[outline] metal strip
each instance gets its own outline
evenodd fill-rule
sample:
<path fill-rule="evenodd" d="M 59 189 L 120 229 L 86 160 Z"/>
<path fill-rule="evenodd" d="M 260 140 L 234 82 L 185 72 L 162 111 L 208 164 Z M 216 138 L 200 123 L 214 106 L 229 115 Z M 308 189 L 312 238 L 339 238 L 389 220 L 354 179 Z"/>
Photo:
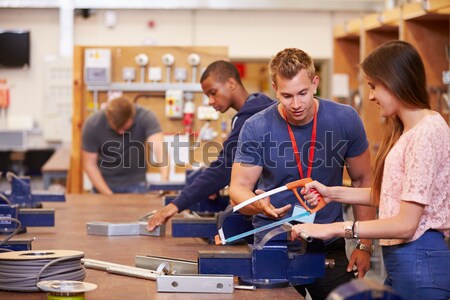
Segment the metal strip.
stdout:
<path fill-rule="evenodd" d="M 155 280 L 158 275 L 163 275 L 166 269 L 160 271 L 151 270 L 113 263 L 98 260 L 90 259 L 80 259 L 85 268 L 95 269 L 105 271 L 109 273 L 123 275 L 133 277 Z"/>
<path fill-rule="evenodd" d="M 116 223 L 94 221 L 86 223 L 87 233 L 93 235 L 119 236 L 141 235 L 156 236 L 165 236 L 165 225 L 157 226 L 154 231 L 149 232 L 146 228 L 147 222 Z"/>
<path fill-rule="evenodd" d="M 196 261 L 188 260 L 184 260 L 165 257 L 151 256 L 143 256 L 135 255 L 135 266 L 141 268 L 152 270 L 156 270 L 162 263 L 167 263 L 166 268 L 169 274 L 198 274 L 198 265 Z"/>
<path fill-rule="evenodd" d="M 233 275 L 190 275 L 192 276 L 184 275 L 164 275 L 162 276 L 158 276 L 156 280 L 157 284 L 157 292 L 170 292 L 193 293 L 233 293 L 234 289 Z"/>

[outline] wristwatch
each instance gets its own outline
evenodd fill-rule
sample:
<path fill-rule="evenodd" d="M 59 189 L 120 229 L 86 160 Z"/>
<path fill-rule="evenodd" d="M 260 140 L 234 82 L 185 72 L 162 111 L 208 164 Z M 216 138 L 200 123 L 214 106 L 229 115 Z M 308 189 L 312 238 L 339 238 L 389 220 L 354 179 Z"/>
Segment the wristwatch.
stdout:
<path fill-rule="evenodd" d="M 361 243 L 357 243 L 356 248 L 357 249 L 368 252 L 371 256 L 374 250 L 374 245 L 369 246 L 365 244 Z"/>
<path fill-rule="evenodd" d="M 352 239 L 354 238 L 353 229 L 353 223 L 351 222 L 344 222 L 344 235 L 345 239 Z"/>

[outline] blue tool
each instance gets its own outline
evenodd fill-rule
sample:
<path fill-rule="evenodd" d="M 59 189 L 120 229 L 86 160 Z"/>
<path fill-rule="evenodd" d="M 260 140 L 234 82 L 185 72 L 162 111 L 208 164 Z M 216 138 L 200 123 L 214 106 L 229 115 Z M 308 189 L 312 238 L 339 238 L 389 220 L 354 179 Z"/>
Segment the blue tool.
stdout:
<path fill-rule="evenodd" d="M 31 181 L 29 177 L 19 177 L 12 173 L 7 173 L 7 178 L 11 185 L 11 191 L 0 193 L 0 200 L 5 203 L 0 204 L 0 234 L 8 234 L 9 236 L 3 239 L 0 243 L 0 247 L 11 250 L 27 250 L 31 249 L 31 240 L 22 241 L 16 240 L 9 240 L 17 233 L 21 233 L 26 232 L 26 227 L 51 227 L 55 225 L 55 214 L 54 209 L 43 209 L 40 201 L 65 201 L 65 195 L 62 193 L 49 193 L 45 191 L 34 193 L 31 192 Z"/>
<path fill-rule="evenodd" d="M 19 233 L 26 232 L 26 227 L 53 227 L 55 224 L 55 214 L 54 209 L 33 209 L 21 208 L 16 204 L 11 205 L 7 204 L 0 204 L 0 234 L 8 234 L 14 231 L 18 226 L 18 224 L 10 221 L 1 221 L 1 218 L 11 218 L 16 219 L 20 221 L 20 228 Z"/>
<path fill-rule="evenodd" d="M 11 184 L 11 191 L 7 191 L 2 193 L 3 195 L 7 197 L 12 204 L 16 204 L 24 208 L 42 208 L 42 201 L 49 202 L 65 202 L 65 197 L 64 193 L 60 193 L 44 191 L 32 192 L 31 189 L 31 179 L 28 177 L 20 177 L 10 172 L 5 175 Z"/>
<path fill-rule="evenodd" d="M 199 251 L 198 262 L 199 274 L 232 274 L 239 277 L 239 284 L 254 285 L 260 288 L 272 288 L 285 287 L 291 284 L 308 284 L 313 282 L 317 278 L 323 277 L 325 272 L 325 258 L 323 242 L 319 240 L 314 240 L 306 245 L 306 241 L 302 242 L 302 246 L 296 251 L 289 250 L 285 240 L 275 241 L 259 250 L 250 244 L 248 252 L 238 252 L 233 250 Z"/>

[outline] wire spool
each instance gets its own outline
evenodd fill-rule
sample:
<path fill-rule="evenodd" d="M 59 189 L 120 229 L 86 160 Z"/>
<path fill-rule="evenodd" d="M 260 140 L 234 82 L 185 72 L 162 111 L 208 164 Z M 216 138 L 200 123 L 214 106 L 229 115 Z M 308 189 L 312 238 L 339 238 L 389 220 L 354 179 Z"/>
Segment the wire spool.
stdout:
<path fill-rule="evenodd" d="M 28 292 L 41 291 L 36 284 L 42 280 L 61 280 L 82 281 L 85 277 L 85 270 L 81 263 L 81 258 L 85 257 L 82 251 L 66 250 L 42 250 L 40 251 L 20 251 L 0 253 L 0 290 L 24 292 Z"/>
<path fill-rule="evenodd" d="M 48 300 L 84 300 L 85 292 L 93 290 L 97 288 L 97 285 L 91 283 L 76 281 L 66 281 L 54 280 L 52 281 L 42 281 L 37 283 L 37 286 L 42 290 L 48 292 Z"/>

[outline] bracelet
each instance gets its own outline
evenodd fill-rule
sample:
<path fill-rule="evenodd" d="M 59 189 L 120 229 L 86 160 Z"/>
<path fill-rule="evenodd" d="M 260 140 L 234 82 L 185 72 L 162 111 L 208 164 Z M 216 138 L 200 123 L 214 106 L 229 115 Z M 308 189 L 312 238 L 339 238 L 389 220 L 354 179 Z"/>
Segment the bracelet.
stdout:
<path fill-rule="evenodd" d="M 353 232 L 353 238 L 354 238 L 358 240 L 359 240 L 359 221 L 357 221 L 352 224 L 354 225 Z"/>
<path fill-rule="evenodd" d="M 350 224 L 348 223 L 350 222 L 344 222 L 344 235 L 345 239 L 353 239 L 354 235 L 353 228 L 354 230 L 354 222 Z"/>
<path fill-rule="evenodd" d="M 374 245 L 369 246 L 365 244 L 361 243 L 357 243 L 356 248 L 357 249 L 368 252 L 371 256 L 374 250 Z"/>

